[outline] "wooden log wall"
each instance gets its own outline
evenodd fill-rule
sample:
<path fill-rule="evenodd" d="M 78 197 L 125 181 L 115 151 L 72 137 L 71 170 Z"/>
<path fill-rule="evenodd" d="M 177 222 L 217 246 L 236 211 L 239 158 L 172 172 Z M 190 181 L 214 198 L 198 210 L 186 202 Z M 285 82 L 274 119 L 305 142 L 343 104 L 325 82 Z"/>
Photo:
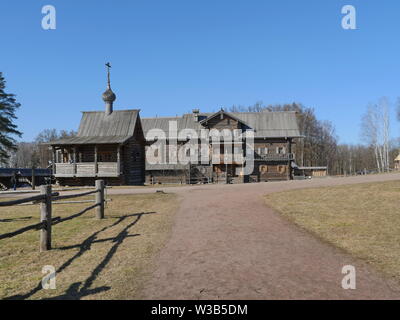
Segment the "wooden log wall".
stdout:
<path fill-rule="evenodd" d="M 144 184 L 145 180 L 145 154 L 144 143 L 138 140 L 134 137 L 130 138 L 121 150 L 122 155 L 121 156 L 123 166 L 121 169 L 123 173 L 124 179 L 124 183 L 128 185 L 140 185 Z"/>

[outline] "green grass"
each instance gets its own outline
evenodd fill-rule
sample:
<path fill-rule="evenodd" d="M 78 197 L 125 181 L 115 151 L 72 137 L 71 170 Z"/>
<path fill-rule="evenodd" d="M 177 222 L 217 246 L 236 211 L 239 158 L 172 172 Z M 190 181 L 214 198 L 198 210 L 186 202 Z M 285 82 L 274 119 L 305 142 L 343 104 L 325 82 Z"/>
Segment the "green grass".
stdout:
<path fill-rule="evenodd" d="M 37 299 L 47 298 L 68 299 L 133 299 L 139 296 L 142 285 L 151 272 L 154 256 L 163 245 L 168 237 L 176 207 L 176 197 L 171 194 L 140 194 L 136 195 L 108 195 L 113 200 L 107 203 L 104 220 L 95 220 L 95 209 L 91 210 L 79 217 L 53 226 L 53 235 L 52 240 L 53 250 L 39 253 L 39 231 L 30 231 L 12 238 L 0 240 L 0 298 L 14 298 Z M 11 232 L 25 226 L 39 222 L 39 205 L 25 206 L 1 207 L 0 212 L 0 234 Z M 58 271 L 56 277 L 57 290 L 43 290 L 39 285 L 43 275 L 41 271 L 44 265 L 53 265 Z M 82 204 L 61 204 L 53 205 L 53 217 L 59 216 L 66 217 L 80 211 L 92 203 Z"/>

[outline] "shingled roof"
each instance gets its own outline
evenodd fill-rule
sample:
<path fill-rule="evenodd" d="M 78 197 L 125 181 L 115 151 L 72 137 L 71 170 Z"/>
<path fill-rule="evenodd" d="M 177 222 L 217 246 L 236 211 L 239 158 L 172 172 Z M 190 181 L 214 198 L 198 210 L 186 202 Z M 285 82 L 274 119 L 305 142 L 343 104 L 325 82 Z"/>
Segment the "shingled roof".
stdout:
<path fill-rule="evenodd" d="M 108 115 L 103 111 L 89 112 L 83 112 L 77 136 L 50 142 L 51 145 L 63 145 L 86 144 L 99 144 L 122 143 L 124 142 L 133 136 L 138 117 L 139 110 L 135 110 L 126 110 L 114 111 Z"/>
<path fill-rule="evenodd" d="M 290 138 L 301 137 L 297 121 L 296 112 L 292 111 L 286 111 L 282 112 L 231 112 L 233 113 L 223 112 L 239 120 L 243 123 L 247 125 L 249 129 L 253 129 L 256 138 Z M 198 132 L 205 127 L 201 124 L 205 124 L 208 118 L 215 116 L 215 113 L 200 113 L 198 116 L 200 121 L 195 121 L 193 114 L 185 114 L 180 117 L 150 118 L 146 118 L 142 119 L 142 124 L 145 136 L 152 129 L 160 129 L 167 133 L 168 133 L 169 121 L 176 121 L 178 131 L 185 129 L 193 129 Z"/>

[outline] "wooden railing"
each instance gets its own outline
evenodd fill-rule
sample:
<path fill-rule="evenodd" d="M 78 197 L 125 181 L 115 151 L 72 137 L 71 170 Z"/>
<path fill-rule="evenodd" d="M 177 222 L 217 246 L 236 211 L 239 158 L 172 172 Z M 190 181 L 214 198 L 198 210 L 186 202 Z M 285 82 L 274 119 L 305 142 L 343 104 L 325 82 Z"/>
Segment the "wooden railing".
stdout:
<path fill-rule="evenodd" d="M 254 160 L 271 161 L 283 161 L 294 160 L 294 154 L 292 153 L 288 153 L 282 154 L 276 153 L 274 154 L 269 154 L 261 155 L 255 154 L 254 156 Z"/>
<path fill-rule="evenodd" d="M 76 170 L 75 174 L 78 176 L 94 176 L 96 173 L 97 172 L 95 163 L 76 163 L 76 167 L 75 165 Z"/>
<path fill-rule="evenodd" d="M 212 164 L 242 164 L 246 161 L 250 161 L 244 156 L 237 155 L 236 158 L 232 155 L 228 155 L 220 154 L 219 156 L 217 155 L 211 155 L 210 158 L 212 162 Z M 295 158 L 293 153 L 288 153 L 282 154 L 276 153 L 272 154 L 259 155 L 255 153 L 254 156 L 254 160 L 259 161 L 285 161 L 294 160 Z"/>
<path fill-rule="evenodd" d="M 119 175 L 118 168 L 118 163 L 116 162 L 99 162 L 98 165 L 98 169 L 97 173 L 99 176 L 103 176 L 105 177 L 110 176 Z"/>
<path fill-rule="evenodd" d="M 75 174 L 75 164 L 63 163 L 57 163 L 55 164 L 56 170 L 56 175 L 71 175 Z"/>
<path fill-rule="evenodd" d="M 95 190 L 77 194 L 60 196 L 59 193 L 52 193 L 52 189 L 51 185 L 47 185 L 41 186 L 41 193 L 42 194 L 26 198 L 0 202 L 0 207 L 5 206 L 10 206 L 28 203 L 31 202 L 40 203 L 40 223 L 24 227 L 16 231 L 5 234 L 0 234 L 0 239 L 10 238 L 31 230 L 40 230 L 40 251 L 46 251 L 51 249 L 51 230 L 53 225 L 78 217 L 90 210 L 96 208 L 96 215 L 97 219 L 104 219 L 104 201 L 105 203 L 104 192 L 105 189 L 103 180 L 96 180 Z M 91 194 L 95 194 L 94 205 L 88 207 L 77 213 L 65 218 L 58 217 L 52 218 L 52 204 L 57 202 L 57 201 L 90 195 Z"/>
<path fill-rule="evenodd" d="M 114 177 L 120 175 L 119 169 L 118 162 L 98 162 L 97 164 L 93 162 L 82 162 L 78 163 L 55 163 L 55 177 L 93 177 L 97 176 L 102 177 Z"/>

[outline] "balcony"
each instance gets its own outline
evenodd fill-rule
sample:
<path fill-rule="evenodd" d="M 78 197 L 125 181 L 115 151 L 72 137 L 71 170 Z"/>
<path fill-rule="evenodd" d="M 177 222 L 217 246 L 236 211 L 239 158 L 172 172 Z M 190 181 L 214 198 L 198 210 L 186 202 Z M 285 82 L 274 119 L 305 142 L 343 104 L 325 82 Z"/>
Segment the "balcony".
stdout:
<path fill-rule="evenodd" d="M 120 174 L 120 170 L 117 162 L 98 162 L 97 165 L 93 162 L 84 162 L 80 163 L 55 163 L 55 177 L 118 177 Z"/>
<path fill-rule="evenodd" d="M 275 153 L 277 154 L 270 154 L 262 155 L 254 154 L 254 161 L 286 161 L 295 160 L 295 156 L 293 153 L 289 153 L 281 154 Z M 211 163 L 214 164 L 233 164 L 240 165 L 244 164 L 245 160 L 245 156 L 239 156 L 235 159 L 234 160 L 233 155 L 227 155 L 227 157 L 223 154 L 219 155 L 212 155 L 211 158 Z"/>
<path fill-rule="evenodd" d="M 281 154 L 277 153 L 275 154 L 269 154 L 261 155 L 255 154 L 254 156 L 254 160 L 257 161 L 286 161 L 295 160 L 295 157 L 293 153 L 289 153 Z"/>

